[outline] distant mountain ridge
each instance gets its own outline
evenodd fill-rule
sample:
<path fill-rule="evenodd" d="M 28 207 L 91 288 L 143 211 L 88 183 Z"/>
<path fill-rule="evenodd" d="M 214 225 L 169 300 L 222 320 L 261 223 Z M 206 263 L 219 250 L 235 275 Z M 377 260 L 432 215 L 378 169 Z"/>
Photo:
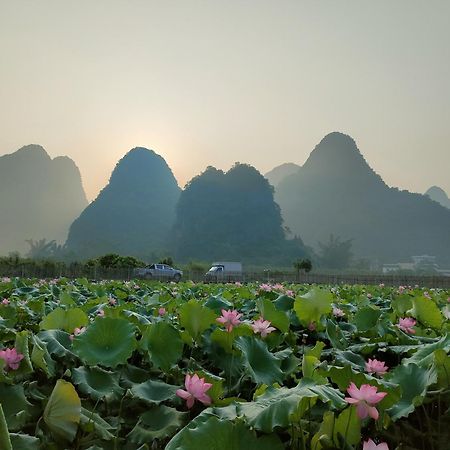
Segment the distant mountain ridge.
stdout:
<path fill-rule="evenodd" d="M 269 181 L 272 186 L 276 188 L 277 185 L 286 177 L 295 173 L 302 167 L 294 163 L 284 163 L 274 168 L 268 172 L 264 175 Z"/>
<path fill-rule="evenodd" d="M 436 255 L 440 261 L 450 262 L 450 211 L 421 195 L 388 187 L 381 178 L 367 163 L 351 137 L 341 133 L 335 132 L 324 137 L 312 152 L 307 160 L 297 173 L 288 176 L 281 181 L 275 192 L 275 198 L 280 206 L 286 224 L 295 233 L 299 233 L 308 245 L 317 245 L 317 242 L 326 242 L 331 233 L 345 239 L 353 239 L 353 250 L 356 257 L 364 257 L 383 262 L 396 262 L 400 260 L 408 260 L 410 256 L 425 254 Z"/>
<path fill-rule="evenodd" d="M 0 156 L 0 255 L 13 251 L 27 252 L 29 247 L 25 240 L 30 239 L 37 240 L 42 239 L 55 240 L 61 244 L 65 241 L 70 226 L 73 221 L 88 204 L 82 184 L 79 169 L 71 159 L 65 156 L 59 156 L 52 159 L 42 146 L 33 144 L 23 147 L 11 154 Z"/>
<path fill-rule="evenodd" d="M 444 190 L 437 186 L 432 186 L 424 194 L 433 200 L 439 203 L 443 206 L 449 209 L 450 209 L 450 199 L 447 194 Z"/>
<path fill-rule="evenodd" d="M 114 252 L 123 255 L 130 255 L 145 259 L 167 248 L 175 215 L 175 207 L 180 194 L 180 189 L 171 170 L 164 159 L 153 151 L 142 147 L 136 147 L 128 152 L 117 164 L 106 187 L 102 189 L 98 196 L 81 214 L 72 224 L 67 241 L 67 248 L 79 258 L 88 258 Z"/>
<path fill-rule="evenodd" d="M 232 260 L 248 262 L 275 262 L 283 261 L 291 264 L 294 259 L 306 255 L 306 251 L 300 239 L 289 241 L 285 239 L 280 210 L 273 197 L 273 188 L 269 183 L 254 167 L 244 164 L 236 164 L 227 173 L 210 166 L 201 174 L 192 179 L 181 194 L 177 209 L 174 231 L 175 240 L 174 247 L 178 258 L 186 261 L 190 259 L 207 261 L 214 260 Z"/>

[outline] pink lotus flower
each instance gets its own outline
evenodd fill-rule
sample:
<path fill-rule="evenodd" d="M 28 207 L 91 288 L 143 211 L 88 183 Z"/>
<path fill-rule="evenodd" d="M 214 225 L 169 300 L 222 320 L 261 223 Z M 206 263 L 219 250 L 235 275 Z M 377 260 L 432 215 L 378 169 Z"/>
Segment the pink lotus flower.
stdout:
<path fill-rule="evenodd" d="M 109 304 L 112 306 L 116 305 L 117 302 L 116 299 L 115 299 L 112 297 L 110 297 L 109 300 Z"/>
<path fill-rule="evenodd" d="M 77 326 L 74 330 L 73 335 L 72 333 L 69 337 L 71 341 L 73 341 L 75 336 L 77 336 L 85 332 L 86 331 L 86 327 L 84 327 L 78 328 Z"/>
<path fill-rule="evenodd" d="M 205 382 L 204 378 L 199 378 L 197 374 L 194 374 L 192 377 L 188 374 L 186 374 L 185 381 L 185 386 L 186 390 L 180 389 L 176 390 L 176 395 L 185 400 L 189 409 L 193 406 L 195 400 L 199 401 L 205 405 L 211 405 L 211 399 L 206 393 L 213 385 Z"/>
<path fill-rule="evenodd" d="M 295 294 L 294 291 L 290 290 L 286 290 L 285 293 L 288 296 L 293 298 L 294 296 L 295 298 Z"/>
<path fill-rule="evenodd" d="M 384 288 L 385 286 L 385 284 L 384 283 L 380 283 L 379 286 L 380 288 Z"/>
<path fill-rule="evenodd" d="M 398 323 L 397 326 L 398 328 L 406 333 L 411 334 L 415 334 L 416 331 L 412 328 L 416 325 L 416 320 L 412 318 L 400 318 Z"/>
<path fill-rule="evenodd" d="M 372 294 L 368 293 L 367 296 L 368 299 L 371 299 L 372 298 Z"/>
<path fill-rule="evenodd" d="M 158 314 L 161 316 L 164 316 L 166 313 L 166 309 L 164 307 L 160 307 L 158 310 Z"/>
<path fill-rule="evenodd" d="M 364 442 L 363 445 L 363 450 L 389 450 L 389 448 L 387 444 L 385 443 L 384 442 L 377 445 L 372 439 L 368 439 L 370 440 Z"/>
<path fill-rule="evenodd" d="M 86 331 L 86 327 L 82 327 L 80 328 L 76 327 L 74 330 L 74 335 L 77 336 L 85 332 Z"/>
<path fill-rule="evenodd" d="M 388 370 L 388 368 L 383 361 L 379 361 L 375 359 L 371 360 L 369 357 L 368 362 L 365 363 L 365 368 L 366 372 L 370 373 L 374 373 L 377 375 L 384 375 Z"/>
<path fill-rule="evenodd" d="M 428 291 L 426 291 L 423 293 L 424 297 L 425 297 L 429 299 L 431 299 L 431 296 Z"/>
<path fill-rule="evenodd" d="M 310 322 L 308 325 L 308 329 L 311 331 L 315 331 L 316 329 L 316 323 L 314 322 Z"/>
<path fill-rule="evenodd" d="M 399 286 L 398 291 L 399 294 L 403 294 L 404 290 L 405 292 L 405 287 L 403 286 Z"/>
<path fill-rule="evenodd" d="M 4 305 L 9 305 L 10 303 L 9 299 L 5 298 L 4 298 L 1 303 Z"/>
<path fill-rule="evenodd" d="M 236 326 L 240 324 L 241 323 L 239 319 L 242 315 L 240 312 L 239 314 L 237 310 L 226 310 L 222 309 L 221 312 L 222 312 L 222 316 L 216 319 L 216 321 L 225 325 L 227 332 L 231 332 L 234 326 Z"/>
<path fill-rule="evenodd" d="M 278 283 L 274 284 L 274 286 L 273 284 L 272 289 L 279 290 L 284 290 L 284 286 L 282 284 Z"/>
<path fill-rule="evenodd" d="M 102 309 L 101 309 L 97 311 L 97 316 L 100 317 L 104 317 L 105 315 L 105 311 Z"/>
<path fill-rule="evenodd" d="M 377 387 L 367 384 L 363 384 L 359 390 L 353 382 L 352 382 L 347 390 L 351 397 L 345 397 L 345 399 L 348 403 L 356 405 L 357 410 L 357 414 L 360 419 L 363 419 L 369 416 L 376 420 L 378 419 L 379 415 L 378 410 L 373 406 L 382 400 L 387 394 L 386 392 L 377 392 Z"/>
<path fill-rule="evenodd" d="M 16 370 L 19 368 L 20 362 L 24 357 L 24 355 L 17 352 L 15 348 L 10 349 L 8 348 L 4 350 L 0 350 L 0 358 L 4 360 L 6 364 L 6 368 L 8 368 L 12 370 Z"/>
<path fill-rule="evenodd" d="M 236 288 L 237 287 L 241 287 L 242 285 L 242 283 L 238 281 L 236 282 L 235 283 Z"/>
<path fill-rule="evenodd" d="M 272 327 L 270 321 L 264 320 L 261 316 L 261 318 L 255 321 L 254 322 L 251 326 L 255 334 L 256 334 L 260 333 L 262 338 L 266 337 L 267 335 L 276 330 L 276 328 Z"/>
<path fill-rule="evenodd" d="M 272 286 L 269 284 L 264 283 L 259 286 L 259 289 L 263 291 L 268 292 L 272 291 Z"/>
<path fill-rule="evenodd" d="M 344 317 L 345 314 L 343 310 L 339 308 L 335 307 L 333 307 L 333 311 L 332 312 L 335 317 Z"/>

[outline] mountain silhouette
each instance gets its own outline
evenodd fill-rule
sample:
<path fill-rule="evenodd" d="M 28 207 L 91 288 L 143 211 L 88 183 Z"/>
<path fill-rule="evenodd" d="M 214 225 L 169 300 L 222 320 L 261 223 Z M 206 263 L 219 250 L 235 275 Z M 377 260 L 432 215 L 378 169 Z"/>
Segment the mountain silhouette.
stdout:
<path fill-rule="evenodd" d="M 74 253 L 79 258 L 89 258 L 108 253 L 115 253 L 147 259 L 165 249 L 174 220 L 175 208 L 179 196 L 180 190 L 171 170 L 164 159 L 153 151 L 140 146 L 129 151 L 117 164 L 106 187 L 102 189 L 98 196 L 81 214 L 72 224 L 67 241 L 68 250 Z"/>
<path fill-rule="evenodd" d="M 51 159 L 43 147 L 36 145 L 27 145 L 13 153 L 5 155 L 0 157 L 0 254 L 6 254 L 12 251 L 18 251 L 25 254 L 29 249 L 29 245 L 24 241 L 28 239 L 37 240 L 45 239 L 49 241 L 54 240 L 60 243 L 65 241 L 70 225 L 88 203 L 83 189 L 79 170 L 73 161 L 64 155 Z"/>
<path fill-rule="evenodd" d="M 286 177 L 295 173 L 300 169 L 300 166 L 294 163 L 285 163 L 276 167 L 264 175 L 269 181 L 270 184 L 275 187 Z"/>
<path fill-rule="evenodd" d="M 437 186 L 433 186 L 427 190 L 424 195 L 439 203 L 443 206 L 449 209 L 450 209 L 450 198 L 449 198 L 444 190 Z"/>
<path fill-rule="evenodd" d="M 367 163 L 351 137 L 341 133 L 333 132 L 323 138 L 297 173 L 290 175 L 280 182 L 276 190 L 275 198 L 280 206 L 286 224 L 295 233 L 299 233 L 308 245 L 317 246 L 317 242 L 326 242 L 331 234 L 344 239 L 352 239 L 352 250 L 356 257 L 370 258 L 374 262 L 396 262 L 409 259 L 413 255 L 427 254 L 436 256 L 441 263 L 450 263 L 450 211 L 425 196 L 388 187 L 381 178 Z"/>
<path fill-rule="evenodd" d="M 190 181 L 182 193 L 178 204 L 174 232 L 177 255 L 181 260 L 195 259 L 203 261 L 222 260 L 232 260 L 256 263 L 266 262 L 275 263 L 282 260 L 291 263 L 296 258 L 306 254 L 303 244 L 299 239 L 289 241 L 285 239 L 280 210 L 273 197 L 273 188 L 265 178 L 252 166 L 238 163 L 226 173 L 213 167 L 209 167 L 201 174 Z"/>

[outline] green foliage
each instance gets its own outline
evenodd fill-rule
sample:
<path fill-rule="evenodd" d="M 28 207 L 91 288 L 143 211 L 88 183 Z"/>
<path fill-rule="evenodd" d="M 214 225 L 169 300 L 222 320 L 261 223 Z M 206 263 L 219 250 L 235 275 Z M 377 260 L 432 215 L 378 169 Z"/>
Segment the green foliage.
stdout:
<path fill-rule="evenodd" d="M 60 437 L 70 442 L 74 440 L 77 431 L 81 413 L 81 403 L 77 393 L 73 385 L 63 380 L 58 380 L 51 394 L 44 411 L 43 418 L 46 424 L 50 430 L 56 437 Z"/>
<path fill-rule="evenodd" d="M 180 307 L 179 313 L 180 317 L 180 325 L 185 328 L 188 333 L 195 339 L 196 339 L 216 321 L 216 315 L 212 310 L 202 305 L 196 300 L 193 299 Z"/>
<path fill-rule="evenodd" d="M 75 338 L 73 343 L 74 349 L 77 354 L 86 364 L 91 365 L 99 364 L 109 368 L 113 368 L 120 364 L 124 364 L 131 355 L 136 346 L 136 342 L 134 334 L 134 326 L 129 322 L 123 319 L 107 318 L 98 318 L 86 331 Z"/>
<path fill-rule="evenodd" d="M 18 279 L 0 282 L 0 294 L 10 299 L 8 305 L 0 304 L 0 349 L 13 348 L 23 356 L 15 370 L 0 356 L 0 404 L 4 413 L 0 423 L 0 443 L 6 448 L 18 449 L 61 448 L 138 450 L 150 445 L 157 448 L 240 448 L 242 442 L 250 448 L 358 449 L 368 437 L 388 442 L 390 449 L 402 446 L 419 450 L 444 448 L 446 443 L 437 430 L 450 428 L 450 420 L 444 412 L 449 409 L 450 338 L 447 319 L 441 312 L 447 308 L 448 291 L 436 289 L 425 296 L 417 288 L 403 316 L 395 289 L 364 286 L 315 287 L 285 285 L 274 292 L 264 292 L 258 283 L 242 286 L 181 283 L 176 286 L 160 283 L 90 282 L 86 279 L 43 282 Z M 381 418 L 358 420 L 355 406 L 348 406 L 344 398 L 351 381 L 359 387 L 367 383 L 388 394 L 376 405 Z M 212 403 L 209 408 L 197 399 L 189 411 L 185 400 L 177 396 L 178 389 L 186 390 L 185 379 L 187 374 L 199 376 L 212 385 L 206 392 Z M 242 321 L 229 332 L 216 320 L 222 308 L 238 310 Z M 269 320 L 276 330 L 263 338 L 254 332 L 251 325 L 259 316 Z M 384 361 L 389 368 L 385 376 L 365 372 L 368 358 Z M 416 317 L 415 335 L 398 332 L 398 317 Z M 277 293 L 288 289 L 301 294 L 294 299 Z M 332 307 L 339 307 L 346 313 L 343 317 L 332 317 Z M 442 321 L 438 328 L 433 307 L 427 308 L 432 303 L 439 311 Z M 82 326 L 86 329 L 78 335 L 73 328 Z M 157 313 L 161 306 L 167 311 L 163 316 Z"/>
<path fill-rule="evenodd" d="M 279 359 L 268 351 L 267 346 L 263 341 L 252 337 L 239 337 L 236 341 L 236 346 L 240 349 L 243 354 L 245 363 L 248 371 L 254 382 L 258 384 L 265 384 L 269 385 L 275 382 L 282 382 L 282 372 L 280 368 L 281 363 Z"/>
<path fill-rule="evenodd" d="M 169 371 L 173 365 L 177 363 L 182 356 L 183 344 L 179 331 L 170 324 L 163 322 L 158 322 L 147 327 L 143 335 L 141 346 L 149 352 L 151 362 L 158 368 L 160 368 L 164 371 Z"/>
<path fill-rule="evenodd" d="M 55 308 L 51 313 L 44 317 L 40 325 L 42 330 L 49 330 L 58 329 L 63 330 L 69 333 L 73 332 L 75 328 L 80 328 L 87 325 L 89 321 L 87 314 L 80 308 L 76 308 L 65 310 L 62 308 Z"/>
<path fill-rule="evenodd" d="M 341 239 L 331 234 L 327 243 L 319 242 L 320 253 L 319 256 L 320 263 L 323 267 L 331 269 L 344 269 L 349 266 L 352 256 L 351 248 L 352 244 L 352 240 L 341 241 Z"/>
<path fill-rule="evenodd" d="M 306 327 L 314 323 L 319 329 L 323 328 L 320 320 L 322 316 L 331 313 L 333 298 L 331 293 L 319 288 L 315 288 L 305 294 L 296 298 L 294 305 L 294 309 L 300 322 Z"/>
<path fill-rule="evenodd" d="M 244 424 L 238 422 L 236 424 L 226 420 L 221 420 L 214 416 L 201 415 L 192 421 L 179 433 L 170 441 L 165 450 L 194 450 L 203 449 L 226 450 L 248 450 L 252 449 L 265 450 L 283 450 L 284 447 L 279 439 L 274 435 L 257 437 L 255 432 L 250 431 Z"/>

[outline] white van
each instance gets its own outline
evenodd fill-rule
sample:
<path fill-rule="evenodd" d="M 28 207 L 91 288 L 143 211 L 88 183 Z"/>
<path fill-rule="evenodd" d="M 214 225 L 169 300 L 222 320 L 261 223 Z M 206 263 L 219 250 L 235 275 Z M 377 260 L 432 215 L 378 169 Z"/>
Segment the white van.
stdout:
<path fill-rule="evenodd" d="M 212 282 L 221 282 L 242 281 L 242 262 L 213 262 L 211 267 L 205 275 L 205 281 Z"/>

